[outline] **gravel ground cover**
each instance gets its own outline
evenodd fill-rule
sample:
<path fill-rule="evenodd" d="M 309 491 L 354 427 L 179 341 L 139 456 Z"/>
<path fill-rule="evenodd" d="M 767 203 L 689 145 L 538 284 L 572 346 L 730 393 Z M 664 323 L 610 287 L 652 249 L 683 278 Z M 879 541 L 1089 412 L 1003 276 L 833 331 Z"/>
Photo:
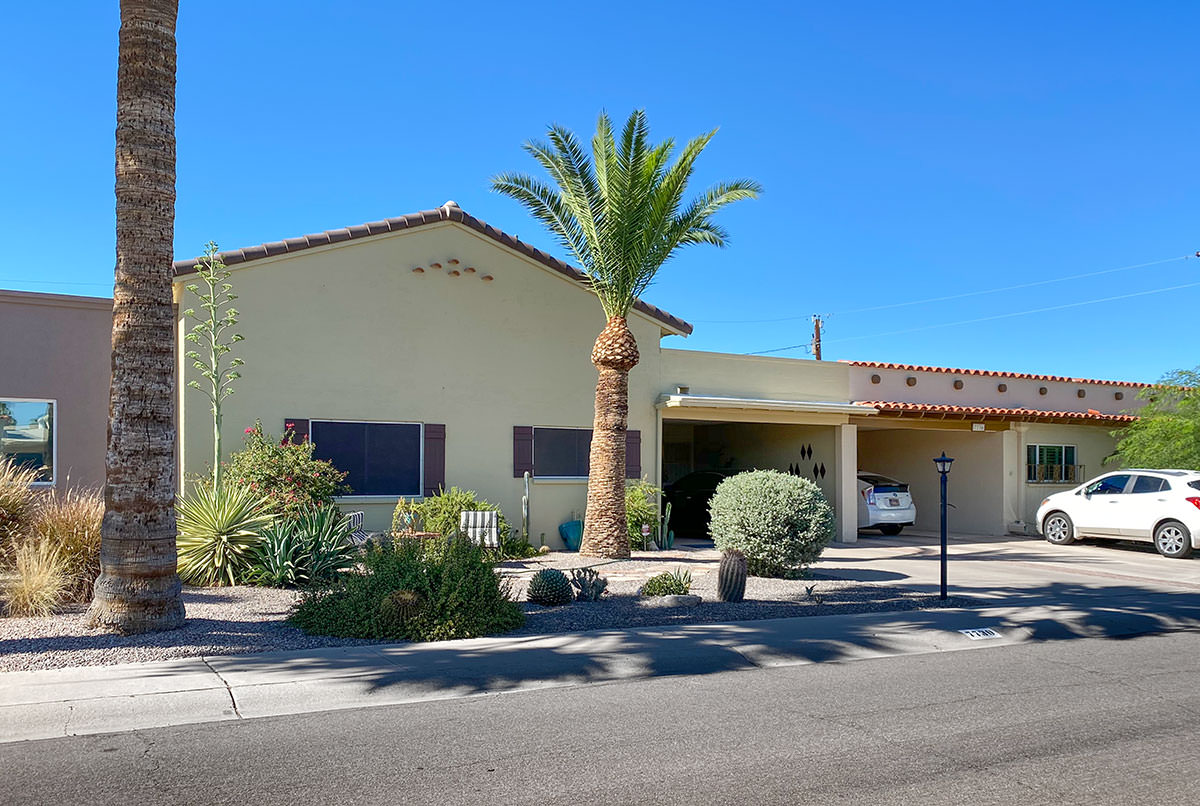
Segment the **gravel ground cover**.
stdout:
<path fill-rule="evenodd" d="M 86 629 L 84 607 L 46 618 L 0 618 L 0 671 L 12 671 L 126 663 L 208 655 L 226 655 L 370 643 L 364 640 L 310 636 L 284 622 L 295 600 L 294 591 L 253 587 L 201 588 L 185 587 L 183 595 L 189 621 L 180 630 L 125 637 Z"/>
<path fill-rule="evenodd" d="M 702 544 L 666 552 L 635 552 L 631 561 L 589 561 L 574 553 L 554 552 L 527 560 L 504 563 L 499 571 L 510 579 L 517 598 L 523 600 L 528 578 L 541 567 L 573 568 L 591 566 L 610 581 L 603 601 L 546 608 L 523 601 L 527 623 L 512 635 L 534 634 L 870 612 L 970 606 L 971 600 L 956 597 L 944 603 L 929 595 L 894 586 L 823 578 L 788 580 L 748 578 L 744 603 L 724 603 L 716 601 L 716 579 L 720 553 Z M 139 662 L 206 655 L 226 655 L 375 643 L 371 641 L 307 635 L 284 621 L 298 597 L 294 591 L 252 587 L 183 588 L 189 623 L 184 628 L 169 632 L 126 637 L 86 630 L 84 608 L 45 618 L 0 618 L 0 672 Z M 693 577 L 692 593 L 702 596 L 702 604 L 692 607 L 650 607 L 636 592 L 651 575 L 678 569 L 689 569 Z"/>

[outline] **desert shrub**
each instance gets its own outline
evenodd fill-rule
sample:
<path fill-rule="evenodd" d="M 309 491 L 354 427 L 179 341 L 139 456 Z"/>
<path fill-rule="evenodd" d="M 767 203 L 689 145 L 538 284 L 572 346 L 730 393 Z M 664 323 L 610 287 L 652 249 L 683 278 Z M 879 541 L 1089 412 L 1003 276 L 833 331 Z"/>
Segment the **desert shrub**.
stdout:
<path fill-rule="evenodd" d="M 67 601 L 73 582 L 56 548 L 47 542 L 24 541 L 13 549 L 11 574 L 0 578 L 0 596 L 3 600 L 5 615 L 17 617 L 48 616 Z"/>
<path fill-rule="evenodd" d="M 227 482 L 217 489 L 198 484 L 191 493 L 178 501 L 178 573 L 183 582 L 198 585 L 235 585 L 246 577 L 252 566 L 262 531 L 271 525 L 273 519 L 266 500 L 247 487 Z"/>
<path fill-rule="evenodd" d="M 455 537 L 424 540 L 397 540 L 394 546 L 373 548 L 363 557 L 363 573 L 349 573 L 333 584 L 305 593 L 289 620 L 308 633 L 344 637 L 427 641 L 474 637 L 511 631 L 523 624 L 524 614 L 511 597 L 510 583 L 495 575 L 485 549 L 467 540 Z M 398 591 L 410 591 L 420 603 L 418 611 L 398 619 L 394 607 L 382 603 Z"/>
<path fill-rule="evenodd" d="M 656 539 L 659 527 L 658 497 L 662 491 L 644 479 L 630 483 L 626 488 L 625 501 L 628 534 L 631 548 L 637 550 L 646 550 L 650 548 L 649 542 Z M 650 525 L 650 532 L 648 538 L 642 535 L 642 525 Z"/>
<path fill-rule="evenodd" d="M 5 551 L 12 548 L 12 541 L 25 532 L 28 527 L 36 506 L 37 494 L 31 486 L 38 477 L 38 469 L 18 465 L 5 457 L 0 457 L 0 543 Z"/>
<path fill-rule="evenodd" d="M 55 550 L 70 584 L 66 599 L 76 603 L 90 601 L 94 582 L 100 571 L 99 555 L 101 526 L 105 509 L 104 501 L 99 491 L 73 488 L 56 495 L 48 495 L 42 499 L 34 512 L 29 530 L 29 540 L 47 545 Z"/>
<path fill-rule="evenodd" d="M 806 479 L 772 470 L 758 470 L 738 474 L 720 482 L 710 502 L 710 531 L 716 547 L 722 551 L 737 550 L 746 556 L 749 574 L 757 576 L 786 576 L 796 573 L 816 560 L 834 535 L 834 513 L 817 485 Z"/>
<path fill-rule="evenodd" d="M 592 568 L 582 568 L 572 570 L 571 583 L 576 590 L 575 597 L 577 601 L 592 602 L 599 601 L 607 588 L 608 580 Z"/>
<path fill-rule="evenodd" d="M 295 444 L 288 433 L 281 441 L 264 432 L 260 421 L 256 421 L 254 426 L 246 429 L 243 450 L 231 454 L 227 476 L 228 481 L 247 487 L 268 501 L 268 509 L 272 514 L 295 515 L 307 509 L 332 505 L 334 497 L 350 491 L 344 481 L 346 474 L 327 461 L 313 458 L 314 445 L 310 442 Z"/>
<path fill-rule="evenodd" d="M 352 530 L 348 517 L 341 514 L 335 506 L 309 508 L 290 518 L 278 517 L 270 526 L 263 530 L 257 543 L 253 546 L 251 564 L 245 575 L 245 580 L 260 585 L 276 587 L 299 587 L 329 583 L 353 568 L 358 552 L 350 537 Z"/>
<path fill-rule="evenodd" d="M 692 577 L 690 571 L 677 569 L 673 572 L 665 572 L 650 578 L 642 587 L 642 596 L 686 595 L 690 592 Z"/>
<path fill-rule="evenodd" d="M 556 606 L 570 603 L 574 598 L 571 581 L 561 570 L 550 568 L 543 568 L 533 574 L 528 585 L 527 594 L 528 601 L 545 606 Z"/>

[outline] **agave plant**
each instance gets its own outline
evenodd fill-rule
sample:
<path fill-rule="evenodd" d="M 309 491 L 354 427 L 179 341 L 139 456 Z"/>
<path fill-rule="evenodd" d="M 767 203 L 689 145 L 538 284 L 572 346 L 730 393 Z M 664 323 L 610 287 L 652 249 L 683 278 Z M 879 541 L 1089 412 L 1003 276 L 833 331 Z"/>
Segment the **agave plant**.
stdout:
<path fill-rule="evenodd" d="M 178 503 L 178 566 L 180 578 L 189 584 L 204 585 L 233 585 L 241 581 L 250 567 L 263 532 L 274 520 L 267 510 L 268 503 L 247 487 L 224 484 L 218 487 L 197 486 L 191 495 L 184 498 Z"/>
<path fill-rule="evenodd" d="M 307 548 L 305 540 L 290 523 L 278 520 L 262 531 L 259 542 L 253 552 L 253 567 L 247 576 L 248 580 L 260 585 L 272 587 L 296 587 L 304 585 L 308 581 L 307 566 Z"/>
<path fill-rule="evenodd" d="M 305 542 L 307 553 L 307 582 L 311 584 L 321 584 L 332 581 L 353 567 L 356 549 L 350 540 L 352 529 L 348 516 L 343 516 L 335 506 L 308 509 L 301 513 L 294 522 L 295 529 Z"/>

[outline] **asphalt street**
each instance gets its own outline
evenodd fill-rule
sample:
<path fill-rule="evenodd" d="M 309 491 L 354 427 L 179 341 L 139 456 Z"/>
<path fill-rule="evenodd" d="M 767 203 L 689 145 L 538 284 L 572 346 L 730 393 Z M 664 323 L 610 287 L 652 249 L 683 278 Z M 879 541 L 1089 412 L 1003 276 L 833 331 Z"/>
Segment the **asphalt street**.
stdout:
<path fill-rule="evenodd" d="M 1002 646 L 988 649 L 647 679 L 408 704 L 15 743 L 0 746 L 0 802 L 7 804 L 224 804 L 571 803 L 988 804 L 1196 804 L 1200 785 L 1196 748 L 1200 742 L 1200 633 L 1183 632 L 1124 639 L 1086 639 Z"/>

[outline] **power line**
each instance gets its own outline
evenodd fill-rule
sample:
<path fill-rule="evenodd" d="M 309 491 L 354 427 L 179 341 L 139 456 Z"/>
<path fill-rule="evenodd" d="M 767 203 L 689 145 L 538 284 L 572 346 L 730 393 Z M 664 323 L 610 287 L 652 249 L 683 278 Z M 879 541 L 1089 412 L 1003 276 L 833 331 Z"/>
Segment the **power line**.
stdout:
<path fill-rule="evenodd" d="M 28 279 L 19 279 L 14 279 L 0 280 L 0 282 L 8 284 L 29 284 L 87 286 L 112 286 L 111 282 L 106 283 L 102 282 L 85 282 L 63 281 L 52 281 Z"/>
<path fill-rule="evenodd" d="M 1102 298 L 989 316 L 893 331 L 832 339 L 827 341 L 839 342 L 906 334 L 942 328 L 999 320 L 1084 306 L 1145 296 L 1190 288 L 1200 287 L 1200 282 L 1190 283 Z M 765 355 L 809 346 L 801 344 L 750 353 L 746 355 Z"/>
<path fill-rule="evenodd" d="M 841 315 L 847 315 L 906 307 L 965 298 L 1041 286 L 1050 284 L 1094 277 L 1190 259 L 1194 255 L 1185 255 L 1176 257 L 1137 264 L 1006 286 L 915 300 L 841 311 Z M 695 319 L 690 321 L 700 324 L 760 324 L 804 320 L 808 316 L 791 316 L 778 318 L 735 320 L 711 320 Z M 1194 257 L 1200 257 L 1199 252 Z"/>

